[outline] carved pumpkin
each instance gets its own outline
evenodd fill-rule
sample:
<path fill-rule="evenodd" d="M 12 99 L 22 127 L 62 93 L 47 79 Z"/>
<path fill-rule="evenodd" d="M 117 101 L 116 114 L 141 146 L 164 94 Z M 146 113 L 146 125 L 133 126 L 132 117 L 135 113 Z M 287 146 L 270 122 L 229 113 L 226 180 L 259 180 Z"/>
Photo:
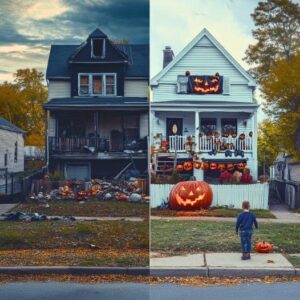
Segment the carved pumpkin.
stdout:
<path fill-rule="evenodd" d="M 202 169 L 205 170 L 209 169 L 209 163 L 207 162 L 203 162 L 202 165 Z"/>
<path fill-rule="evenodd" d="M 183 163 L 183 166 L 184 170 L 188 172 L 188 171 L 192 171 L 193 167 L 193 163 L 191 161 L 187 161 Z"/>
<path fill-rule="evenodd" d="M 218 170 L 222 172 L 225 170 L 225 164 L 222 163 L 218 165 Z"/>
<path fill-rule="evenodd" d="M 197 161 L 194 161 L 194 168 L 196 169 L 200 169 L 201 167 L 201 162 Z"/>
<path fill-rule="evenodd" d="M 243 171 L 245 167 L 245 164 L 241 162 L 236 165 L 238 170 Z"/>
<path fill-rule="evenodd" d="M 239 135 L 239 139 L 242 140 L 246 139 L 245 138 L 245 134 L 243 133 Z"/>
<path fill-rule="evenodd" d="M 232 163 L 228 163 L 227 166 L 226 166 L 228 171 L 233 171 L 234 169 L 234 165 Z"/>
<path fill-rule="evenodd" d="M 178 183 L 174 186 L 170 192 L 169 197 L 169 205 L 171 209 L 176 210 L 191 210 L 210 207 L 213 197 L 212 189 L 210 187 L 206 182 L 200 181 L 184 181 Z"/>
<path fill-rule="evenodd" d="M 193 93 L 206 94 L 217 94 L 222 93 L 222 78 L 217 72 L 216 75 L 212 76 L 191 76 L 189 77 L 189 81 Z"/>
<path fill-rule="evenodd" d="M 271 244 L 267 242 L 258 242 L 255 247 L 256 251 L 260 253 L 268 253 L 272 252 L 273 248 Z"/>
<path fill-rule="evenodd" d="M 162 141 L 161 143 L 161 147 L 168 147 L 169 146 L 169 142 L 165 140 L 166 141 Z"/>
<path fill-rule="evenodd" d="M 212 170 L 216 170 L 218 166 L 216 163 L 210 163 L 210 169 Z"/>
<path fill-rule="evenodd" d="M 176 169 L 178 172 L 182 172 L 183 170 L 184 169 L 182 164 L 178 164 L 176 167 Z"/>

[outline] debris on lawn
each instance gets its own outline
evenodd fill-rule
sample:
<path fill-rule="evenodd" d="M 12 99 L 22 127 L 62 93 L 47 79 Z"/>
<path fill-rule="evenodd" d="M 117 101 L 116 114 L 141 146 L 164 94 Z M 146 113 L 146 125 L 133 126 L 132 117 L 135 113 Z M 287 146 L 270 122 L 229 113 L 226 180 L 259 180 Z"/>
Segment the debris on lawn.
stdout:
<path fill-rule="evenodd" d="M 127 180 L 114 180 L 110 181 L 99 179 L 94 179 L 88 182 L 81 180 L 55 181 L 51 181 L 48 175 L 43 178 L 45 179 L 37 180 L 32 188 L 32 193 L 29 198 L 32 200 L 36 200 L 45 205 L 45 207 L 49 207 L 49 203 L 52 199 L 61 200 L 69 199 L 82 202 L 91 199 L 96 199 L 102 201 L 125 201 L 137 203 L 149 203 L 150 199 L 146 192 L 146 187 L 147 183 L 146 180 L 132 177 Z"/>
<path fill-rule="evenodd" d="M 4 217 L 6 221 L 23 221 L 30 222 L 39 221 L 50 220 L 57 221 L 61 220 L 70 221 L 74 221 L 77 219 L 76 218 L 72 216 L 54 217 L 48 217 L 45 215 L 37 213 L 17 212 L 12 212 L 10 213 L 2 214 Z"/>

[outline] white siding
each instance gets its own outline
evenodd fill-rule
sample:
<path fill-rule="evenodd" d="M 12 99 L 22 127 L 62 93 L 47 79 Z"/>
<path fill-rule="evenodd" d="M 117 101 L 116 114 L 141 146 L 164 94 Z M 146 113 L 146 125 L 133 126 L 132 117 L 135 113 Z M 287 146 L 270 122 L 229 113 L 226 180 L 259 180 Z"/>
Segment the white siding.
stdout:
<path fill-rule="evenodd" d="M 292 164 L 289 166 L 290 170 L 290 179 L 293 181 L 300 182 L 300 164 L 296 164 L 294 165 Z"/>
<path fill-rule="evenodd" d="M 22 134 L 6 130 L 0 129 L 0 168 L 8 168 L 8 172 L 23 172 L 24 170 L 24 139 Z M 15 163 L 14 156 L 15 146 L 15 142 L 19 143 L 18 144 L 18 153 L 17 160 Z M 4 158 L 6 152 L 8 154 L 7 161 L 7 166 L 4 165 Z"/>
<path fill-rule="evenodd" d="M 71 97 L 71 86 L 70 81 L 55 81 L 51 80 L 48 84 L 48 99 L 57 98 Z"/>
<path fill-rule="evenodd" d="M 144 80 L 125 80 L 124 83 L 124 96 L 127 97 L 147 97 L 148 93 L 148 81 Z"/>
<path fill-rule="evenodd" d="M 50 116 L 49 123 L 48 132 L 48 136 L 51 137 L 55 137 L 56 135 L 56 120 L 54 116 Z"/>

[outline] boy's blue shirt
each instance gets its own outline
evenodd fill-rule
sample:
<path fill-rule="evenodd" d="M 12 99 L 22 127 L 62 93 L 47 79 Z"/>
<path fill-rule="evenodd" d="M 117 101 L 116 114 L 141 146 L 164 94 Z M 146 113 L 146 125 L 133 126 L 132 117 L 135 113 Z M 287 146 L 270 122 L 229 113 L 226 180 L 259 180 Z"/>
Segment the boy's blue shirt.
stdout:
<path fill-rule="evenodd" d="M 239 229 L 241 231 L 248 230 L 252 230 L 253 224 L 254 224 L 256 228 L 258 228 L 258 224 L 256 220 L 256 217 L 254 213 L 248 211 L 244 211 L 238 215 L 236 223 L 236 231 L 237 233 Z"/>

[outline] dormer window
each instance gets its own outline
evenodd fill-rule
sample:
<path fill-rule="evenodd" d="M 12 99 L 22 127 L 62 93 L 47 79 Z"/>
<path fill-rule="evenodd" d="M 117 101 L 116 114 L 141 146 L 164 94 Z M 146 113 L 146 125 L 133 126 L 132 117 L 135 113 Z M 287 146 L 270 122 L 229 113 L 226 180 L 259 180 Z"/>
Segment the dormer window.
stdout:
<path fill-rule="evenodd" d="M 94 58 L 104 58 L 105 56 L 105 39 L 101 38 L 95 38 L 91 39 L 91 57 Z"/>

